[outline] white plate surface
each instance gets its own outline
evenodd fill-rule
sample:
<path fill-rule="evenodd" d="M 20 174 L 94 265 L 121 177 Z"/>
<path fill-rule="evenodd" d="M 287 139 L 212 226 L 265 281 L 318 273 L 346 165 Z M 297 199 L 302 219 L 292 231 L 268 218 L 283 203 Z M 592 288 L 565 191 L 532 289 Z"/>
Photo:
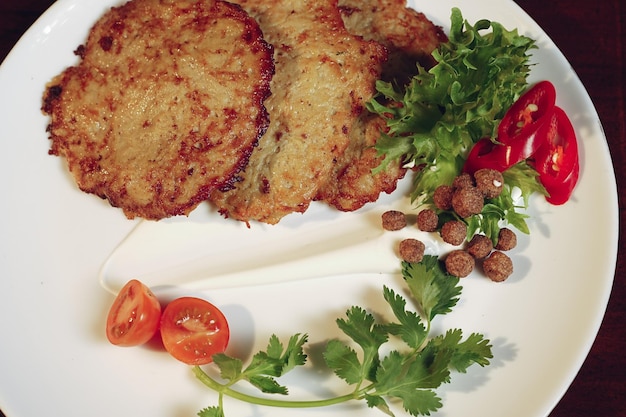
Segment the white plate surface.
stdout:
<path fill-rule="evenodd" d="M 255 225 L 250 231 L 217 218 L 202 206 L 191 217 L 152 224 L 132 222 L 97 198 L 78 191 L 59 158 L 49 156 L 45 117 L 38 110 L 45 83 L 77 59 L 71 52 L 83 41 L 91 25 L 116 0 L 60 0 L 25 34 L 0 68 L 0 139 L 3 151 L 0 155 L 1 189 L 0 226 L 0 406 L 9 417 L 26 417 L 51 414 L 69 417 L 129 416 L 178 417 L 194 415 L 199 409 L 215 403 L 215 395 L 198 384 L 187 367 L 160 351 L 147 348 L 123 349 L 109 345 L 103 333 L 104 318 L 113 297 L 104 287 L 115 290 L 126 274 L 143 275 L 150 284 L 181 285 L 180 292 L 198 293 L 197 278 L 202 278 L 203 295 L 222 308 L 231 322 L 233 336 L 229 353 L 245 358 L 265 345 L 272 332 L 285 338 L 296 332 L 309 332 L 312 363 L 319 361 L 319 343 L 340 335 L 333 322 L 351 305 L 361 305 L 383 314 L 382 285 L 403 288 L 392 244 L 409 232 L 380 234 L 378 216 L 389 207 L 407 208 L 407 202 L 400 192 L 354 214 L 337 214 L 315 204 L 307 214 L 290 216 L 277 228 Z M 435 332 L 451 327 L 484 334 L 493 341 L 495 358 L 488 368 L 471 368 L 467 375 L 453 375 L 453 382 L 439 390 L 445 407 L 435 416 L 546 417 L 569 386 L 590 348 L 603 317 L 615 271 L 618 225 L 616 187 L 608 148 L 594 106 L 570 65 L 543 31 L 514 2 L 498 0 L 424 2 L 422 12 L 447 29 L 451 7 L 458 6 L 470 22 L 489 17 L 536 39 L 541 49 L 534 51 L 532 81 L 547 79 L 556 84 L 559 104 L 570 115 L 580 138 L 582 176 L 570 203 L 554 208 L 539 198 L 533 200 L 530 236 L 522 236 L 513 256 L 517 272 L 508 282 L 496 285 L 477 275 L 463 281 L 462 300 L 452 314 L 435 321 Z M 266 409 L 226 401 L 226 416 L 382 416 L 360 403 L 305 411 Z M 295 399 L 342 393 L 342 384 L 329 373 L 309 368 L 286 378 Z M 161 259 L 160 274 L 149 271 L 155 253 L 162 253 L 164 240 L 181 239 L 185 248 L 197 238 L 209 248 L 198 253 L 180 252 Z M 137 238 L 157 242 L 137 252 L 135 263 L 120 255 L 113 266 L 104 262 L 134 227 L 138 229 L 125 245 Z M 234 254 L 242 236 L 248 236 L 245 248 Z M 432 251 L 443 249 L 434 239 L 428 244 Z M 214 278 L 232 272 L 233 282 Z M 257 268 L 242 275 L 241 269 Z"/>

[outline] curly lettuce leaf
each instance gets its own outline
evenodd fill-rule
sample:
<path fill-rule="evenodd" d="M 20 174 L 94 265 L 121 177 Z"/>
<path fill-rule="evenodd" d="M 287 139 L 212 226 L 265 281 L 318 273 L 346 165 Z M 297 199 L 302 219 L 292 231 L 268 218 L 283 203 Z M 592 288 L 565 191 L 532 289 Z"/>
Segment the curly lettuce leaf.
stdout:
<path fill-rule="evenodd" d="M 459 9 L 454 7 L 451 16 L 451 28 L 448 42 L 442 44 L 433 54 L 436 64 L 429 70 L 418 65 L 418 73 L 407 86 L 398 86 L 393 83 L 381 81 L 377 83 L 378 95 L 368 103 L 368 109 L 386 119 L 388 130 L 376 146 L 379 155 L 384 156 L 383 162 L 373 172 L 383 171 L 391 161 L 398 160 L 420 167 L 411 196 L 413 200 L 432 193 L 438 185 L 450 183 L 461 170 L 467 153 L 473 144 L 484 137 L 494 137 L 499 123 L 506 111 L 527 87 L 527 77 L 530 71 L 529 51 L 536 47 L 534 39 L 519 35 L 516 29 L 507 31 L 500 23 L 480 19 L 474 26 L 464 20 Z"/>

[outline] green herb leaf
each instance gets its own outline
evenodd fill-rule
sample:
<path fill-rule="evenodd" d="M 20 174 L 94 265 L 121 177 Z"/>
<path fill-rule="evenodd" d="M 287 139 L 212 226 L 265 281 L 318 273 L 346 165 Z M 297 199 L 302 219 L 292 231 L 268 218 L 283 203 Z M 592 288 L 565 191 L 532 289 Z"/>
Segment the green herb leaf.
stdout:
<path fill-rule="evenodd" d="M 489 365 L 490 363 L 489 359 L 493 358 L 490 341 L 484 338 L 483 334 L 473 333 L 464 341 L 457 344 L 457 348 L 451 362 L 451 368 L 458 372 L 466 373 L 468 368 L 473 364 L 477 364 L 483 367 Z"/>
<path fill-rule="evenodd" d="M 203 409 L 196 414 L 200 417 L 224 417 L 224 412 L 222 408 L 220 407 L 208 407 L 204 409 Z"/>
<path fill-rule="evenodd" d="M 306 356 L 303 351 L 303 345 L 307 342 L 308 335 L 296 334 L 290 338 L 286 349 L 275 334 L 270 337 L 266 351 L 260 351 L 254 355 L 249 365 L 244 370 L 242 361 L 222 353 L 213 356 L 213 360 L 220 370 L 220 376 L 231 385 L 241 380 L 245 380 L 263 392 L 275 394 L 288 394 L 288 389 L 277 382 L 276 378 L 281 376 L 297 366 L 302 365 L 306 362 Z"/>
<path fill-rule="evenodd" d="M 406 311 L 406 300 L 389 288 L 384 287 L 384 297 L 390 306 L 399 323 L 390 323 L 385 327 L 389 333 L 400 337 L 410 348 L 417 349 L 423 344 L 427 336 L 428 332 L 422 321 L 421 317 L 417 313 Z"/>
<path fill-rule="evenodd" d="M 437 315 L 449 313 L 458 302 L 462 287 L 458 285 L 460 279 L 447 274 L 436 256 L 426 255 L 421 263 L 414 263 L 402 262 L 402 274 L 410 289 L 412 294 L 418 302 L 427 318 L 429 322 Z"/>
<path fill-rule="evenodd" d="M 288 389 L 284 386 L 280 385 L 276 380 L 276 379 L 268 376 L 258 375 L 251 375 L 247 378 L 249 383 L 265 393 L 288 395 Z"/>
<path fill-rule="evenodd" d="M 490 344 L 482 335 L 474 333 L 466 340 L 462 342 L 462 331 L 459 329 L 450 329 L 443 335 L 433 338 L 431 341 L 432 346 L 440 350 L 445 350 L 451 353 L 449 364 L 451 368 L 459 372 L 465 373 L 470 365 L 475 363 L 481 366 L 485 366 L 489 364 L 489 359 L 493 357 Z"/>
<path fill-rule="evenodd" d="M 336 375 L 343 379 L 349 384 L 359 384 L 363 379 L 363 367 L 358 358 L 356 351 L 345 344 L 338 340 L 330 340 L 327 345 L 324 354 L 324 358 L 329 368 L 330 368 L 334 371 Z"/>
<path fill-rule="evenodd" d="M 306 356 L 303 351 L 303 346 L 309 336 L 305 335 L 297 334 L 291 337 L 286 349 L 275 334 L 271 336 L 266 351 L 261 351 L 254 355 L 250 365 L 244 370 L 244 376 L 248 379 L 255 376 L 260 375 L 279 377 L 283 375 L 296 366 L 306 363 Z"/>
<path fill-rule="evenodd" d="M 420 314 L 406 310 L 406 300 L 388 287 L 383 287 L 383 295 L 398 322 L 377 321 L 374 316 L 361 307 L 354 306 L 347 310 L 346 317 L 337 319 L 337 326 L 363 350 L 361 355 L 347 343 L 334 339 L 328 342 L 323 355 L 328 366 L 336 375 L 355 388 L 351 394 L 313 401 L 290 401 L 257 397 L 235 391 L 231 388 L 238 381 L 245 380 L 265 393 L 288 395 L 288 388 L 278 383 L 277 378 L 293 367 L 303 365 L 306 359 L 302 348 L 308 336 L 299 334 L 291 336 L 286 348 L 274 334 L 270 339 L 267 349 L 254 355 L 250 364 L 242 370 L 242 361 L 223 354 L 215 355 L 214 362 L 220 368 L 221 376 L 230 382 L 223 384 L 217 382 L 199 367 L 194 367 L 194 373 L 208 387 L 217 391 L 220 396 L 220 407 L 209 407 L 199 413 L 200 417 L 223 417 L 222 399 L 225 395 L 254 404 L 285 407 L 320 407 L 352 400 L 365 400 L 369 407 L 376 408 L 389 416 L 393 416 L 387 399 L 398 399 L 409 414 L 415 416 L 428 415 L 442 407 L 442 403 L 435 391 L 441 384 L 450 382 L 452 369 L 464 373 L 473 364 L 487 366 L 492 355 L 490 343 L 481 334 L 473 333 L 464 341 L 461 330 L 455 329 L 429 339 L 430 322 L 435 316 L 448 313 L 457 302 L 462 287 L 458 286 L 459 279 L 445 274 L 437 257 L 426 255 L 420 264 L 403 263 L 403 275 L 418 308 L 428 318 L 426 327 Z M 410 349 L 406 351 L 394 350 L 380 358 L 381 346 L 387 342 L 390 335 L 399 336 Z"/>
<path fill-rule="evenodd" d="M 433 366 L 434 362 L 433 358 L 421 351 L 415 359 L 407 357 L 394 350 L 383 360 L 377 374 L 376 392 L 381 395 L 402 399 L 403 407 L 412 415 L 427 415 L 441 407 L 441 401 L 431 388 L 435 388 L 447 380 L 449 373 L 446 363 Z"/>
<path fill-rule="evenodd" d="M 391 395 L 401 398 L 403 407 L 411 416 L 429 415 L 433 412 L 439 410 L 442 406 L 441 398 L 432 390 L 410 390 L 405 388 L 394 391 Z"/>
<path fill-rule="evenodd" d="M 223 379 L 235 381 L 241 378 L 243 365 L 240 359 L 231 357 L 223 353 L 218 354 L 214 354 L 212 358 L 214 363 L 219 367 L 220 371 L 220 375 Z"/>
<path fill-rule="evenodd" d="M 306 342 L 309 336 L 305 334 L 294 334 L 289 340 L 287 347 L 285 349 L 276 335 L 272 335 L 267 350 L 268 356 L 279 361 L 281 364 L 281 371 L 279 376 L 289 371 L 297 366 L 302 365 L 306 362 L 307 357 L 304 353 L 303 346 Z"/>
<path fill-rule="evenodd" d="M 376 395 L 372 395 L 366 394 L 364 397 L 369 408 L 376 408 L 388 415 L 393 417 L 394 415 L 391 410 L 389 406 L 383 397 Z"/>
<path fill-rule="evenodd" d="M 337 324 L 340 329 L 355 342 L 360 346 L 363 351 L 363 357 L 361 365 L 360 377 L 360 381 L 367 380 L 373 381 L 376 368 L 379 363 L 378 349 L 388 340 L 388 336 L 383 326 L 375 323 L 375 318 L 360 307 L 355 306 L 348 310 L 346 319 L 337 319 Z"/>
<path fill-rule="evenodd" d="M 254 355 L 251 362 L 243 373 L 246 379 L 259 375 L 265 375 L 277 377 L 282 375 L 283 367 L 283 362 L 278 358 L 271 357 L 267 352 L 261 351 Z"/>

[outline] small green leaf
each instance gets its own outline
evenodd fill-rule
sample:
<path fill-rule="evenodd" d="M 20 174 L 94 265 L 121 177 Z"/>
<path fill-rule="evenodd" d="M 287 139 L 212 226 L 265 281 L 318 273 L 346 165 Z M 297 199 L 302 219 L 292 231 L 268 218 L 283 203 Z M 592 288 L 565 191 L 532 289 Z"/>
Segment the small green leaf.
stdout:
<path fill-rule="evenodd" d="M 222 353 L 214 355 L 212 358 L 214 363 L 218 366 L 220 370 L 220 374 L 223 379 L 232 381 L 236 380 L 240 378 L 242 373 L 242 361 L 236 358 L 234 358 Z"/>
<path fill-rule="evenodd" d="M 389 288 L 385 287 L 383 293 L 385 299 L 391 307 L 393 312 L 399 323 L 391 323 L 386 326 L 388 333 L 399 336 L 410 348 L 417 349 L 422 345 L 427 335 L 427 331 L 422 322 L 421 318 L 417 313 L 406 311 L 406 300 Z"/>
<path fill-rule="evenodd" d="M 347 319 L 337 319 L 338 327 L 363 349 L 363 358 L 361 366 L 361 380 L 373 380 L 379 361 L 378 351 L 381 345 L 385 343 L 388 339 L 387 333 L 382 325 L 376 324 L 373 316 L 360 307 L 355 306 L 346 311 Z"/>
<path fill-rule="evenodd" d="M 297 366 L 302 365 L 306 362 L 306 356 L 303 351 L 303 346 L 309 336 L 305 335 L 297 334 L 291 337 L 286 349 L 275 334 L 270 337 L 266 351 L 260 351 L 254 355 L 251 362 L 243 372 L 244 379 L 250 380 L 254 377 L 262 375 L 264 376 L 279 377 Z"/>
<path fill-rule="evenodd" d="M 447 368 L 445 361 L 438 360 L 431 354 L 431 350 L 420 352 L 416 358 L 408 358 L 395 350 L 382 360 L 377 377 L 376 394 L 383 396 L 395 397 L 402 400 L 403 406 L 411 415 L 428 415 L 442 407 L 441 401 L 431 389 L 439 386 L 442 382 L 446 382 Z"/>
<path fill-rule="evenodd" d="M 265 375 L 277 377 L 282 375 L 283 363 L 280 358 L 275 358 L 268 355 L 267 352 L 261 351 L 254 355 L 251 362 L 244 371 L 244 374 L 248 379 L 253 376 L 260 375 Z"/>
<path fill-rule="evenodd" d="M 364 397 L 369 408 L 376 408 L 389 416 L 394 417 L 394 415 L 389 406 L 382 396 L 375 395 L 370 395 L 366 394 Z"/>
<path fill-rule="evenodd" d="M 250 376 L 248 380 L 252 385 L 256 387 L 264 393 L 288 395 L 288 389 L 277 382 L 274 378 L 266 376 L 256 375 L 254 376 Z"/>
<path fill-rule="evenodd" d="M 411 263 L 403 262 L 402 274 L 410 289 L 412 294 L 423 310 L 429 322 L 437 315 L 449 313 L 458 302 L 462 287 L 458 285 L 460 279 L 446 273 L 439 260 L 436 256 L 426 255 L 420 263 Z"/>
<path fill-rule="evenodd" d="M 434 389 L 438 388 L 442 384 L 450 381 L 450 370 L 449 366 L 453 356 L 454 351 L 442 348 L 431 341 L 416 356 L 415 360 L 411 362 L 408 373 L 414 381 L 417 388 Z"/>
<path fill-rule="evenodd" d="M 377 380 L 376 391 L 379 395 L 386 395 L 397 386 L 403 384 L 405 380 L 407 372 L 407 368 L 405 365 L 408 358 L 397 351 L 392 351 L 382 360 L 377 372 L 376 379 Z M 408 381 L 409 384 L 414 385 L 414 381 Z"/>
<path fill-rule="evenodd" d="M 347 319 L 337 319 L 337 324 L 341 330 L 358 344 L 365 349 L 378 349 L 378 347 L 387 341 L 387 337 L 383 329 L 375 323 L 374 317 L 359 306 L 354 306 L 346 312 Z"/>
<path fill-rule="evenodd" d="M 428 415 L 440 409 L 443 406 L 441 400 L 433 390 L 407 390 L 401 389 L 393 392 L 391 395 L 401 398 L 403 407 L 409 414 L 413 416 Z"/>
<path fill-rule="evenodd" d="M 273 333 L 269 340 L 268 345 L 266 350 L 267 356 L 276 359 L 280 359 L 283 354 L 283 346 L 278 337 Z"/>
<path fill-rule="evenodd" d="M 349 384 L 357 384 L 361 382 L 363 378 L 362 365 L 359 360 L 355 351 L 343 343 L 337 340 L 330 340 L 327 345 L 326 349 L 324 353 L 324 358 L 328 366 L 334 371 L 336 375 L 343 379 Z"/>
<path fill-rule="evenodd" d="M 222 408 L 220 407 L 214 406 L 216 407 L 208 407 L 201 410 L 196 414 L 200 417 L 224 417 L 224 412 Z"/>
<path fill-rule="evenodd" d="M 486 340 L 482 334 L 473 333 L 464 341 L 462 341 L 462 331 L 459 329 L 452 329 L 447 331 L 444 335 L 434 338 L 431 343 L 439 349 L 446 349 L 452 351 L 452 356 L 450 360 L 450 367 L 458 372 L 465 373 L 471 364 L 477 364 L 481 366 L 485 366 L 489 364 L 489 360 L 493 357 L 489 340 Z"/>
<path fill-rule="evenodd" d="M 295 334 L 290 339 L 284 353 L 281 358 L 284 364 L 282 373 L 284 374 L 298 366 L 305 365 L 308 356 L 304 353 L 303 347 L 308 339 L 308 334 Z"/>

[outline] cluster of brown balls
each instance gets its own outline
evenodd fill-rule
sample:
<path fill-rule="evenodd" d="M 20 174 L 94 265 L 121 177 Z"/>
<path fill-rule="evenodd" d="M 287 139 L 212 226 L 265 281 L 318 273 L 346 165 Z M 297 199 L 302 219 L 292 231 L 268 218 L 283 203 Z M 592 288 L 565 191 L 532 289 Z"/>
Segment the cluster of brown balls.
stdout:
<path fill-rule="evenodd" d="M 451 251 L 445 258 L 446 269 L 449 274 L 459 277 L 466 277 L 473 271 L 477 263 L 481 263 L 484 274 L 493 281 L 500 282 L 506 280 L 513 272 L 513 261 L 504 253 L 514 248 L 518 242 L 514 231 L 503 227 L 499 232 L 497 241 L 495 245 L 489 237 L 478 233 L 467 243 L 467 224 L 461 220 L 449 220 L 440 225 L 440 219 L 436 210 L 428 208 L 418 212 L 416 225 L 421 231 L 434 232 L 438 231 L 443 241 L 454 246 L 462 246 L 465 242 L 465 247 Z M 467 218 L 482 212 L 486 198 L 497 198 L 501 192 L 504 182 L 501 172 L 488 169 L 478 170 L 473 176 L 465 173 L 457 177 L 451 185 L 441 185 L 434 192 L 433 199 L 435 207 L 442 211 L 453 211 L 461 218 Z M 415 263 L 423 260 L 425 245 L 417 239 L 406 239 L 400 242 L 399 251 L 401 258 L 405 261 Z M 391 210 L 382 214 L 382 222 L 384 230 L 399 230 L 407 226 L 407 219 L 405 214 L 399 211 Z"/>

